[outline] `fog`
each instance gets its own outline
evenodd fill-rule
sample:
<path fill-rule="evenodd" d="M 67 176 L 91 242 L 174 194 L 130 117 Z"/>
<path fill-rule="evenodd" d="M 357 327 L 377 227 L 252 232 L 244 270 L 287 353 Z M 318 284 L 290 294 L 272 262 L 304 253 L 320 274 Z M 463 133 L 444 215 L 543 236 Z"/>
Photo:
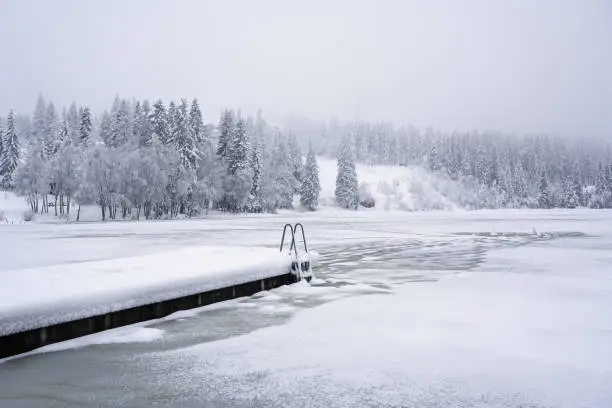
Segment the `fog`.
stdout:
<path fill-rule="evenodd" d="M 432 125 L 445 130 L 494 129 L 510 132 L 534 132 L 609 137 L 612 133 L 612 1 L 540 1 L 526 0 L 504 1 L 479 0 L 463 1 L 324 1 L 291 2 L 284 0 L 232 1 L 139 1 L 41 1 L 4 0 L 0 1 L 0 115 L 11 109 L 26 113 L 32 112 L 38 93 L 60 106 L 76 101 L 98 110 L 109 107 L 115 95 L 154 99 L 199 98 L 207 120 L 217 122 L 220 108 L 230 106 L 252 112 L 261 107 L 267 117 L 281 122 L 286 115 L 297 114 L 315 119 L 328 118 L 382 120 L 426 126 Z"/>

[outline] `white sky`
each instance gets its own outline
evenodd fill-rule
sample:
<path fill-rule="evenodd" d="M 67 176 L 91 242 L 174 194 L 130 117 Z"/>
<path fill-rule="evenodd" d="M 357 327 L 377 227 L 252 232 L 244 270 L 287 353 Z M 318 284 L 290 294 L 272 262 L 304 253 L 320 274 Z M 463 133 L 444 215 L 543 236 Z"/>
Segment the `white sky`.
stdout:
<path fill-rule="evenodd" d="M 419 126 L 433 125 L 446 130 L 497 129 L 512 132 L 542 132 L 612 137 L 612 2 L 608 0 L 416 0 L 317 0 L 301 1 L 279 0 L 85 0 L 0 0 L 0 115 L 10 108 L 30 113 L 39 92 L 62 107 L 74 100 L 98 110 L 110 106 L 116 93 L 126 97 L 175 99 L 198 96 L 208 120 L 217 121 L 220 108 L 231 106 L 254 112 L 260 106 L 266 117 L 279 120 L 286 114 L 298 114 L 319 120 L 334 116 L 346 119 L 393 120 L 396 124 L 411 122 Z"/>

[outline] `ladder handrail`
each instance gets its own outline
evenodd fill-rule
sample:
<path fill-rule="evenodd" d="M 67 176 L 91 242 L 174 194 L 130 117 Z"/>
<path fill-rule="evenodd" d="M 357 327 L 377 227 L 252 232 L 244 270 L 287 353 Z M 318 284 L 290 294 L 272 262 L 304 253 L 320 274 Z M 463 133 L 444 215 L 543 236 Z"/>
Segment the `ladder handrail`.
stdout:
<path fill-rule="evenodd" d="M 283 250 L 285 239 L 287 228 L 288 226 L 291 233 L 291 238 L 292 236 L 291 242 L 290 250 L 289 248 L 290 253 L 293 248 L 295 240 L 294 229 L 292 225 L 288 223 L 283 227 L 283 232 L 281 240 L 280 248 L 280 252 L 284 251 Z"/>
<path fill-rule="evenodd" d="M 291 236 L 291 241 L 288 254 L 292 258 L 291 270 L 293 274 L 297 275 L 298 280 L 305 279 L 309 282 L 312 278 L 311 265 L 307 245 L 304 226 L 300 223 L 296 223 L 293 227 L 289 222 L 283 226 L 283 232 L 280 245 L 280 252 L 283 252 L 285 240 L 287 233 L 287 229 L 289 229 Z M 298 253 L 297 243 L 295 238 L 298 228 L 301 230 L 302 237 L 306 259 L 301 259 Z"/>
<path fill-rule="evenodd" d="M 300 228 L 303 240 L 304 248 L 305 252 L 308 253 L 307 243 L 306 240 L 304 228 L 302 224 L 300 223 L 296 223 L 293 229 L 294 229 L 294 235 L 297 233 L 298 227 Z"/>

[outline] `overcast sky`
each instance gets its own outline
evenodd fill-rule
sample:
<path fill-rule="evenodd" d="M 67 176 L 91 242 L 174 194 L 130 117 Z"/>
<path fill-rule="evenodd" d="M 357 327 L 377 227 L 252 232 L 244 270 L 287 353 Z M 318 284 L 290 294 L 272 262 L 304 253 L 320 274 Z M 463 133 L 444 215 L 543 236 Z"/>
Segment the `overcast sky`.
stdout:
<path fill-rule="evenodd" d="M 512 132 L 540 132 L 606 136 L 612 140 L 612 0 L 450 0 L 446 1 L 374 0 L 310 0 L 306 1 L 272 0 L 233 1 L 229 0 L 100 0 L 0 0 L 0 113 L 5 116 L 8 109 L 31 113 L 39 92 L 59 106 L 75 101 L 98 110 L 109 107 L 115 94 L 128 97 L 173 99 L 198 97 L 209 120 L 217 122 L 219 109 L 229 106 L 254 111 L 261 106 L 265 116 L 279 121 L 286 114 L 299 114 L 312 118 L 377 119 L 446 129 L 496 129 Z"/>

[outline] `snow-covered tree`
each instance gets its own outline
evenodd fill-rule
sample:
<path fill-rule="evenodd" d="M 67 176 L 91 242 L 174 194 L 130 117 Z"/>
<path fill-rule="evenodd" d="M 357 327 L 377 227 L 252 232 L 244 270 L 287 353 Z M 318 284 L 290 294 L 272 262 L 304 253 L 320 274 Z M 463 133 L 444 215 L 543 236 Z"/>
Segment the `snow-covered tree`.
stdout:
<path fill-rule="evenodd" d="M 151 120 L 152 128 L 154 133 L 162 144 L 167 144 L 169 137 L 169 127 L 167 111 L 161 99 L 154 103 L 153 107 L 153 111 L 151 115 Z"/>
<path fill-rule="evenodd" d="M 131 119 L 132 129 L 132 140 L 137 141 L 139 145 L 142 137 L 141 133 L 143 129 L 144 125 L 143 117 L 143 109 L 140 101 L 136 101 L 134 108 L 131 114 L 132 115 Z"/>
<path fill-rule="evenodd" d="M 46 109 L 45 114 L 45 132 L 44 149 L 46 157 L 52 157 L 57 150 L 58 142 L 57 143 L 58 133 L 58 119 L 56 110 L 54 104 L 51 102 L 49 102 Z"/>
<path fill-rule="evenodd" d="M 151 121 L 152 108 L 148 100 L 144 100 L 142 106 L 142 116 L 139 121 L 140 135 L 139 145 L 142 147 L 150 147 L 153 142 L 154 127 Z"/>
<path fill-rule="evenodd" d="M 170 101 L 167 114 L 168 132 L 167 138 L 165 144 L 171 144 L 177 137 L 179 122 L 180 122 L 178 109 L 174 101 Z"/>
<path fill-rule="evenodd" d="M 54 193 L 56 197 L 55 204 L 56 215 L 58 215 L 58 204 L 59 206 L 59 215 L 64 215 L 69 217 L 72 199 L 79 189 L 83 181 L 83 175 L 82 171 L 83 157 L 82 151 L 69 143 L 61 146 L 57 153 L 50 163 L 48 170 L 49 181 L 54 187 Z"/>
<path fill-rule="evenodd" d="M 301 186 L 300 197 L 300 201 L 303 207 L 313 211 L 317 208 L 318 204 L 319 196 L 321 190 L 319 176 L 319 171 L 313 147 L 311 142 L 309 149 L 304 170 L 304 175 Z"/>
<path fill-rule="evenodd" d="M 243 172 L 249 168 L 249 151 L 250 147 L 249 142 L 249 136 L 246 129 L 246 123 L 243 118 L 239 118 L 236 122 L 235 130 L 232 134 L 227 151 L 228 174 L 233 175 Z"/>
<path fill-rule="evenodd" d="M 44 159 L 44 153 L 41 142 L 37 142 L 32 147 L 23 165 L 19 166 L 15 172 L 14 179 L 15 189 L 17 193 L 26 197 L 33 213 L 37 213 L 41 210 L 40 203 L 43 195 L 47 193 L 49 186 L 48 174 L 45 160 Z"/>
<path fill-rule="evenodd" d="M 111 115 L 105 110 L 100 121 L 99 134 L 99 138 L 103 141 L 105 145 L 110 147 L 112 144 L 111 121 Z"/>
<path fill-rule="evenodd" d="M 47 140 L 46 109 L 46 105 L 42 95 L 39 95 L 36 104 L 33 114 L 32 123 L 32 135 L 34 140 L 42 143 Z"/>
<path fill-rule="evenodd" d="M 295 185 L 291 164 L 289 160 L 289 155 L 286 137 L 279 133 L 276 138 L 269 168 L 270 174 L 265 179 L 267 184 L 272 184 L 266 189 L 271 201 L 268 205 L 268 207 L 287 209 L 292 208 Z"/>
<path fill-rule="evenodd" d="M 304 168 L 302 152 L 294 133 L 290 133 L 288 140 L 288 149 L 290 164 L 294 180 L 294 193 L 299 194 L 303 177 Z"/>
<path fill-rule="evenodd" d="M 132 132 L 129 103 L 124 99 L 119 100 L 118 97 L 114 102 L 110 117 L 110 131 L 109 146 L 116 147 L 123 145 L 131 138 Z"/>
<path fill-rule="evenodd" d="M 66 126 L 68 130 L 70 140 L 74 141 L 78 141 L 80 137 L 80 118 L 77 106 L 75 102 L 72 102 L 68 111 L 66 115 Z"/>
<path fill-rule="evenodd" d="M 250 172 L 252 176 L 251 183 L 251 187 L 248 199 L 245 206 L 245 210 L 248 212 L 257 213 L 262 212 L 264 208 L 262 197 L 263 161 L 262 145 L 255 139 L 251 147 L 250 158 L 249 162 Z"/>
<path fill-rule="evenodd" d="M 234 128 L 234 113 L 230 110 L 227 109 L 223 111 L 218 127 L 218 137 L 217 150 L 216 154 L 222 158 L 226 158 L 228 156 L 228 152 L 231 147 L 231 142 L 233 138 Z"/>
<path fill-rule="evenodd" d="M 605 178 L 605 183 L 607 187 L 607 195 L 608 199 L 607 203 L 606 208 L 612 208 L 612 163 L 611 163 L 607 165 L 605 173 L 606 173 Z"/>
<path fill-rule="evenodd" d="M 179 154 L 181 159 L 181 165 L 187 169 L 192 169 L 196 168 L 200 153 L 193 131 L 190 125 L 187 100 L 182 99 L 181 104 L 177 107 L 170 110 L 172 113 L 170 138 L 168 143 L 174 147 Z"/>
<path fill-rule="evenodd" d="M 541 208 L 550 208 L 551 204 L 549 188 L 546 174 L 543 170 L 541 173 L 539 185 L 538 190 L 538 206 Z"/>
<path fill-rule="evenodd" d="M 60 123 L 58 130 L 58 134 L 56 142 L 57 146 L 54 151 L 57 152 L 61 146 L 68 145 L 72 144 L 71 133 L 70 128 L 69 130 L 69 125 L 66 119 L 63 119 Z"/>
<path fill-rule="evenodd" d="M 90 145 L 90 141 L 93 127 L 92 122 L 91 113 L 89 107 L 83 107 L 80 117 L 79 132 L 79 142 L 82 146 L 86 146 Z"/>
<path fill-rule="evenodd" d="M 190 131 L 194 138 L 195 142 L 199 144 L 203 142 L 206 137 L 206 134 L 201 112 L 197 98 L 192 101 L 191 106 L 189 113 L 189 125 Z"/>
<path fill-rule="evenodd" d="M 100 208 L 102 221 L 106 220 L 107 216 L 112 217 L 109 213 L 109 208 L 112 204 L 112 192 L 117 189 L 118 181 L 118 177 L 114 164 L 119 164 L 112 160 L 111 149 L 105 147 L 99 146 L 94 148 L 87 163 L 86 176 L 86 183 L 92 188 L 96 203 Z"/>
<path fill-rule="evenodd" d="M 231 138 L 228 142 L 225 151 L 225 156 L 218 156 L 223 159 L 227 166 L 227 175 L 223 177 L 223 186 L 224 194 L 220 202 L 221 208 L 227 211 L 236 212 L 244 210 L 249 204 L 249 194 L 252 188 L 252 178 L 249 137 L 246 127 L 246 123 L 244 119 L 238 118 L 236 122 L 235 129 L 230 133 Z"/>
<path fill-rule="evenodd" d="M 348 209 L 357 209 L 359 202 L 358 191 L 359 187 L 354 160 L 352 140 L 349 134 L 343 138 L 339 148 L 337 160 L 338 169 L 335 192 L 336 202 L 342 207 Z"/>
<path fill-rule="evenodd" d="M 441 165 L 438 153 L 438 148 L 437 143 L 434 142 L 432 145 L 427 158 L 427 162 L 430 170 L 434 172 L 435 172 L 441 169 Z"/>
<path fill-rule="evenodd" d="M 209 209 L 214 208 L 216 203 L 223 197 L 222 183 L 224 178 L 227 174 L 227 170 L 225 165 L 217 155 L 213 144 L 205 143 L 202 146 L 200 163 L 196 171 L 197 181 L 193 189 L 193 201 L 198 205 L 200 209 L 207 213 Z"/>
<path fill-rule="evenodd" d="M 10 111 L 7 118 L 6 130 L 4 136 L 3 151 L 0 163 L 0 176 L 1 174 L 0 184 L 5 188 L 13 188 L 13 175 L 19 163 L 20 153 L 20 146 L 18 136 L 16 132 L 15 125 L 14 115 L 13 111 Z"/>

